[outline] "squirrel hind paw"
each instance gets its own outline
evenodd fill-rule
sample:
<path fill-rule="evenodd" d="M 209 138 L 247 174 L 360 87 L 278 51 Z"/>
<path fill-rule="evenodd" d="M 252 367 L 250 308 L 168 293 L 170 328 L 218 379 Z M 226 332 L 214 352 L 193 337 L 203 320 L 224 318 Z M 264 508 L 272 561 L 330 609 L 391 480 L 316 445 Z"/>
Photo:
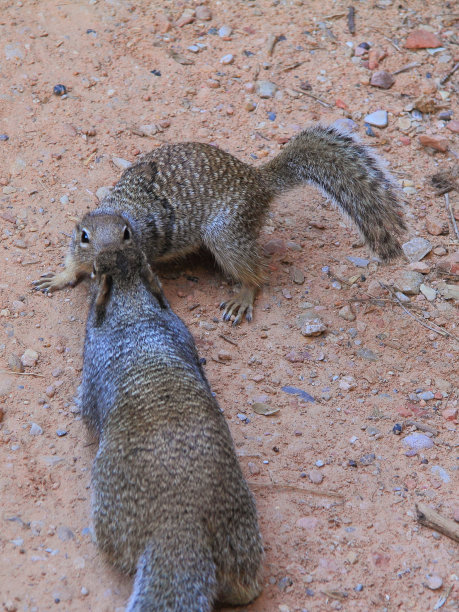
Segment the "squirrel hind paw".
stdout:
<path fill-rule="evenodd" d="M 234 314 L 234 319 L 232 323 L 233 326 L 239 325 L 242 321 L 245 315 L 246 321 L 251 322 L 253 315 L 253 307 L 252 302 L 247 301 L 243 296 L 239 295 L 234 298 L 220 304 L 220 309 L 224 309 L 222 318 L 226 321 L 230 321 Z"/>

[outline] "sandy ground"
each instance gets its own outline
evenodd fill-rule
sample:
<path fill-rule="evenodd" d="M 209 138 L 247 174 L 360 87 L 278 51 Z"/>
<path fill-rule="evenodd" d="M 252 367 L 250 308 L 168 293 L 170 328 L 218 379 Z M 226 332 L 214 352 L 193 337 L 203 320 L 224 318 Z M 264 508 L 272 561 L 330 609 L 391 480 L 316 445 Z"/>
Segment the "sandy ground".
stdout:
<path fill-rule="evenodd" d="M 447 598 L 441 610 L 459 609 L 458 542 L 417 524 L 414 504 L 424 501 L 447 518 L 459 520 L 457 391 L 458 335 L 457 303 L 444 286 L 454 287 L 458 272 L 451 261 L 459 246 L 446 212 L 444 196 L 436 196 L 429 175 L 457 164 L 457 74 L 439 84 L 458 60 L 457 13 L 452 2 L 399 1 L 356 2 L 355 36 L 348 31 L 346 1 L 227 1 L 207 3 L 210 14 L 180 26 L 181 15 L 198 7 L 190 2 L 2 0 L 0 15 L 0 132 L 10 138 L 0 137 L 0 415 L 0 604 L 8 611 L 122 611 L 133 582 L 107 566 L 91 539 L 89 473 L 95 449 L 72 402 L 80 379 L 87 290 L 85 284 L 47 296 L 33 291 L 30 282 L 62 263 L 76 218 L 97 205 L 96 190 L 116 183 L 121 171 L 115 157 L 130 161 L 162 143 L 192 139 L 215 144 L 254 165 L 273 157 L 294 133 L 315 121 L 354 120 L 356 134 L 386 158 L 407 202 L 408 237 L 428 238 L 432 249 L 420 265 L 430 301 L 422 294 L 411 296 L 405 312 L 378 281 L 395 286 L 410 265 L 406 260 L 382 267 L 359 242 L 356 234 L 315 189 L 301 189 L 276 202 L 261 237 L 271 274 L 257 301 L 254 322 L 235 328 L 220 320 L 218 305 L 233 289 L 211 261 L 195 261 L 162 273 L 166 296 L 194 334 L 207 374 L 227 417 L 243 469 L 256 497 L 266 550 L 264 594 L 246 610 L 288 612 L 338 610 L 430 610 Z M 403 47 L 408 35 L 421 26 L 437 36 L 443 48 L 433 53 Z M 411 63 L 388 90 L 368 84 L 375 70 L 394 72 Z M 303 337 L 299 328 L 312 313 L 328 327 L 319 337 Z M 388 128 L 367 128 L 363 121 L 368 112 L 388 110 Z M 402 441 L 416 431 L 430 447 L 412 455 Z M 445 140 L 450 151 L 440 152 L 420 145 L 421 134 Z M 388 54 L 369 70 L 367 56 L 353 56 L 359 43 L 371 43 L 370 60 Z M 256 88 L 262 79 L 279 87 L 273 98 L 260 98 Z M 255 413 L 252 403 L 261 402 L 280 410 L 270 417 Z M 424 94 L 431 112 L 418 115 L 412 103 Z M 309 393 L 314 403 L 283 390 L 287 385 Z M 63 98 L 52 94 L 55 84 L 64 84 L 69 92 Z M 458 191 L 451 191 L 448 198 L 459 217 Z M 452 110 L 452 122 L 439 119 L 440 110 Z M 269 54 L 270 35 L 280 37 Z M 405 425 L 400 436 L 392 432 L 395 424 Z M 357 267 L 348 257 L 367 259 Z"/>

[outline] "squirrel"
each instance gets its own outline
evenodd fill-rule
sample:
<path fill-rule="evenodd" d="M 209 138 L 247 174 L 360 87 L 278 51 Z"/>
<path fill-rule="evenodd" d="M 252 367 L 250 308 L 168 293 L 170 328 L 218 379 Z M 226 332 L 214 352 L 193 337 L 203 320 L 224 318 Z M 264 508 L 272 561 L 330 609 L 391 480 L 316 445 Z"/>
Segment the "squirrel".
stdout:
<path fill-rule="evenodd" d="M 77 398 L 83 419 L 99 438 L 99 445 L 92 471 L 92 512 L 97 544 L 115 566 L 127 573 L 135 573 L 134 587 L 126 610 L 130 612 L 209 612 L 216 601 L 224 605 L 246 605 L 261 592 L 261 566 L 264 553 L 258 526 L 255 502 L 241 471 L 227 423 L 206 379 L 191 333 L 170 307 L 143 253 L 132 240 L 130 246 L 102 251 L 95 257 L 85 340 L 82 379 Z"/>
<path fill-rule="evenodd" d="M 245 317 L 249 322 L 252 318 L 254 298 L 265 278 L 264 268 L 257 244 L 257 239 L 272 199 L 301 184 L 308 183 L 317 187 L 353 221 L 367 244 L 382 260 L 387 261 L 402 253 L 399 237 L 406 228 L 394 181 L 385 169 L 382 160 L 350 134 L 333 126 L 318 125 L 305 129 L 289 142 L 277 156 L 261 167 L 254 167 L 213 146 L 195 142 L 164 145 L 147 154 L 125 171 L 111 192 L 94 211 L 87 213 L 76 226 L 63 272 L 57 274 L 47 273 L 34 283 L 37 289 L 45 291 L 60 289 L 69 284 L 74 284 L 91 272 L 93 259 L 108 243 L 123 244 L 134 232 L 151 265 L 178 258 L 204 247 L 208 249 L 225 272 L 242 286 L 240 293 L 222 304 L 223 318 L 237 324 Z"/>

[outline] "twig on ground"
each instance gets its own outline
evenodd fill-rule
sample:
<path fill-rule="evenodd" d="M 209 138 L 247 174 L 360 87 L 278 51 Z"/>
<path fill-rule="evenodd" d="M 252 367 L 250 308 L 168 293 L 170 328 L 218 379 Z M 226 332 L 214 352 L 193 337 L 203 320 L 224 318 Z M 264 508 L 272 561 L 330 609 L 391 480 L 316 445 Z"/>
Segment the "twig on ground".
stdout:
<path fill-rule="evenodd" d="M 332 497 L 337 499 L 344 500 L 344 496 L 334 491 L 329 490 L 325 489 L 315 489 L 307 487 L 302 487 L 286 484 L 279 484 L 274 482 L 270 483 L 261 483 L 249 482 L 249 486 L 252 488 L 274 488 L 286 491 L 296 491 L 314 495 L 319 496 Z"/>
<path fill-rule="evenodd" d="M 459 542 L 459 524 L 452 520 L 443 516 L 424 503 L 419 502 L 416 506 L 416 513 L 418 522 L 427 527 L 439 532 L 456 541 Z"/>
<path fill-rule="evenodd" d="M 219 337 L 230 344 L 235 345 L 233 346 L 238 346 L 238 343 L 232 339 L 222 334 L 219 334 Z"/>
<path fill-rule="evenodd" d="M 452 69 L 440 80 L 440 85 L 442 85 L 447 82 L 450 78 L 459 68 L 459 63 L 456 63 Z"/>
<path fill-rule="evenodd" d="M 293 91 L 297 91 L 296 92 L 314 99 L 322 105 L 328 108 L 332 108 L 332 105 L 322 100 L 322 99 L 315 95 L 311 93 L 301 90 L 293 89 Z"/>
<path fill-rule="evenodd" d="M 421 65 L 420 63 L 416 62 L 412 62 L 401 67 L 401 68 L 397 70 L 392 73 L 393 75 L 397 75 L 410 70 Z"/>
<path fill-rule="evenodd" d="M 403 422 L 404 427 L 405 426 L 413 426 L 417 429 L 421 431 L 432 433 L 432 435 L 437 436 L 438 434 L 438 430 L 425 424 L 409 419 L 408 419 Z"/>
<path fill-rule="evenodd" d="M 449 198 L 449 193 L 444 194 L 446 206 L 449 218 L 450 218 L 453 229 L 457 240 L 459 240 L 459 232 L 452 208 Z"/>
<path fill-rule="evenodd" d="M 349 6 L 348 10 L 347 19 L 348 27 L 349 31 L 353 36 L 355 33 L 355 9 L 353 6 Z"/>
<path fill-rule="evenodd" d="M 396 302 L 408 315 L 416 320 L 419 324 L 428 329 L 440 335 L 452 337 L 459 342 L 459 338 L 450 332 L 446 330 L 440 328 L 436 328 L 428 324 L 408 310 L 395 293 L 390 287 L 381 282 L 380 281 L 380 285 L 388 291 L 390 292 Z"/>
<path fill-rule="evenodd" d="M 278 36 L 274 34 L 270 34 L 268 38 L 267 45 L 267 53 L 270 57 L 273 54 L 274 48 L 276 44 L 279 40 Z"/>
<path fill-rule="evenodd" d="M 37 373 L 29 372 L 17 372 L 6 370 L 0 370 L 1 375 L 2 374 L 7 374 L 23 376 L 27 376 L 40 377 L 45 378 L 46 376 Z"/>

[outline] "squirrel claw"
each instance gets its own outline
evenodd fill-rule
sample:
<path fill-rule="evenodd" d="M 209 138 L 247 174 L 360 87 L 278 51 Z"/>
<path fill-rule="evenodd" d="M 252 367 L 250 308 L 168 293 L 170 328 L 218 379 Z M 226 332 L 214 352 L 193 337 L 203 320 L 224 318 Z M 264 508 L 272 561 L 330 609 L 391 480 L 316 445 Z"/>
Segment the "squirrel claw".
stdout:
<path fill-rule="evenodd" d="M 252 319 L 253 308 L 251 304 L 244 300 L 241 300 L 239 296 L 231 300 L 224 302 L 220 305 L 220 309 L 225 309 L 222 318 L 226 321 L 230 321 L 234 314 L 234 319 L 232 323 L 233 327 L 239 325 L 242 321 L 245 315 L 246 319 L 249 323 Z"/>

